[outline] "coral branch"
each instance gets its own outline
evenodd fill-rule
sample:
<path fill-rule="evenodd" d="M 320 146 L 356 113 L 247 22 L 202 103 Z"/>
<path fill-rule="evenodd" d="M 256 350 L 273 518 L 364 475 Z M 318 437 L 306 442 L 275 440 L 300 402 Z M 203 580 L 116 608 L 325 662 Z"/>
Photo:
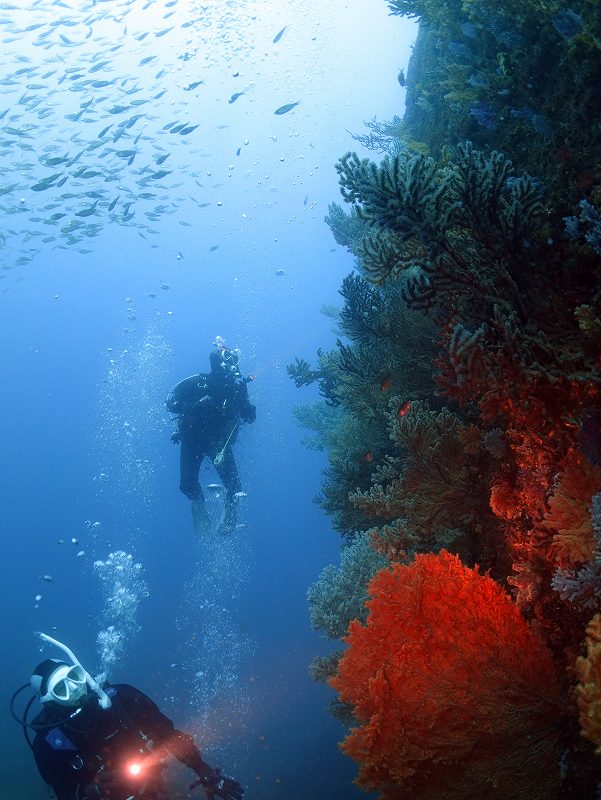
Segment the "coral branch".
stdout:
<path fill-rule="evenodd" d="M 589 561 L 595 556 L 598 545 L 593 529 L 590 511 L 594 495 L 601 489 L 601 468 L 593 465 L 576 452 L 568 460 L 559 481 L 559 485 L 549 501 L 549 512 L 545 517 L 545 525 L 554 531 L 552 547 L 558 564 L 562 566 L 571 566 Z"/>

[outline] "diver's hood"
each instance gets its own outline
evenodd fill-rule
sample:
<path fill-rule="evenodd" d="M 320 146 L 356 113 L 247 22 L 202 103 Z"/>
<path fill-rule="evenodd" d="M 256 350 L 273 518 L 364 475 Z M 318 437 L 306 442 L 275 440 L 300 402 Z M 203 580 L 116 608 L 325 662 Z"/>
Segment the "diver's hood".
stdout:
<path fill-rule="evenodd" d="M 238 352 L 224 348 L 219 350 L 213 350 L 209 355 L 212 376 L 220 380 L 235 380 L 242 377 L 239 368 L 239 361 Z"/>

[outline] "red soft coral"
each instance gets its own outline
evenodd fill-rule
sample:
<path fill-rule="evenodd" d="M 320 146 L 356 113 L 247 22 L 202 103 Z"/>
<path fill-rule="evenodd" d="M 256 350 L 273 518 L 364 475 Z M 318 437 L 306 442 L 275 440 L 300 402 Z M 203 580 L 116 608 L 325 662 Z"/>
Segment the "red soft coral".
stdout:
<path fill-rule="evenodd" d="M 459 559 L 443 550 L 440 554 L 417 555 L 413 563 L 379 571 L 370 583 L 369 615 L 366 627 L 353 621 L 347 639 L 349 647 L 340 662 L 339 673 L 331 682 L 344 702 L 352 704 L 359 726 L 352 729 L 341 748 L 360 764 L 358 783 L 366 789 L 379 790 L 387 800 L 465 800 L 485 798 L 492 800 L 550 800 L 557 797 L 559 781 L 557 742 L 559 694 L 553 663 L 545 645 L 533 633 L 507 594 L 493 580 L 462 564 Z"/>

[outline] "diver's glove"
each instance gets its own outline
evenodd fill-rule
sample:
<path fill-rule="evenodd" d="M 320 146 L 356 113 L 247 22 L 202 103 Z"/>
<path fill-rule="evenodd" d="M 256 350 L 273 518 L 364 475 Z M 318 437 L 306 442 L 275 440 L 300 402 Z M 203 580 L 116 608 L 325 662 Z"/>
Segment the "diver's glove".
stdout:
<path fill-rule="evenodd" d="M 204 764 L 203 774 L 199 776 L 199 779 L 191 784 L 189 788 L 191 790 L 200 785 L 204 788 L 208 800 L 213 800 L 216 796 L 225 800 L 242 800 L 244 792 L 244 788 L 236 781 L 230 778 L 222 776 L 220 768 L 214 770 Z"/>
<path fill-rule="evenodd" d="M 122 785 L 114 771 L 105 767 L 101 767 L 94 777 L 93 781 L 86 789 L 86 797 L 92 800 L 96 798 L 102 798 L 106 800 L 110 800 L 117 797 L 123 790 Z"/>
<path fill-rule="evenodd" d="M 180 444 L 181 440 L 181 435 L 179 431 L 176 431 L 172 433 L 171 438 L 171 442 L 174 444 Z"/>
<path fill-rule="evenodd" d="M 248 407 L 245 411 L 242 417 L 245 423 L 251 424 L 255 422 L 256 418 L 256 407 L 250 403 Z"/>

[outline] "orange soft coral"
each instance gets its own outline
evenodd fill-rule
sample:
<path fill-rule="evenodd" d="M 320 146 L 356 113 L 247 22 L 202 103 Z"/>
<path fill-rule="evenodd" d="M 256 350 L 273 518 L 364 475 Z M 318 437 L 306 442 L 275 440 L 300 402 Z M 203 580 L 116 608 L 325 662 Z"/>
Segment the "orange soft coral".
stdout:
<path fill-rule="evenodd" d="M 535 636 L 507 594 L 492 579 L 462 565 L 459 559 L 443 550 L 439 555 L 417 555 L 413 563 L 379 571 L 370 583 L 369 618 L 366 626 L 352 622 L 347 639 L 349 646 L 339 665 L 339 675 L 331 680 L 342 701 L 352 704 L 358 724 L 343 742 L 342 749 L 360 764 L 358 783 L 366 789 L 379 790 L 385 800 L 466 800 L 475 799 L 550 800 L 558 795 L 559 776 L 556 747 L 558 723 L 558 687 L 551 658 L 544 644 Z"/>
<path fill-rule="evenodd" d="M 586 634 L 587 656 L 578 658 L 576 666 L 579 679 L 579 683 L 577 687 L 577 699 L 579 710 L 579 719 L 582 735 L 597 745 L 595 753 L 601 754 L 601 614 L 595 614 L 587 627 Z"/>
<path fill-rule="evenodd" d="M 492 484 L 489 502 L 491 509 L 496 516 L 504 520 L 508 521 L 514 518 L 519 512 L 519 508 L 515 496 L 513 488 L 507 480 L 500 479 Z"/>
<path fill-rule="evenodd" d="M 553 538 L 553 550 L 559 566 L 571 566 L 591 560 L 594 556 L 597 548 L 597 542 L 592 528 L 590 512 L 592 498 L 601 488 L 601 469 L 591 463 L 578 452 L 574 452 L 569 456 L 560 480 L 559 486 L 549 501 L 549 512 L 545 517 L 545 526 L 555 531 Z"/>

